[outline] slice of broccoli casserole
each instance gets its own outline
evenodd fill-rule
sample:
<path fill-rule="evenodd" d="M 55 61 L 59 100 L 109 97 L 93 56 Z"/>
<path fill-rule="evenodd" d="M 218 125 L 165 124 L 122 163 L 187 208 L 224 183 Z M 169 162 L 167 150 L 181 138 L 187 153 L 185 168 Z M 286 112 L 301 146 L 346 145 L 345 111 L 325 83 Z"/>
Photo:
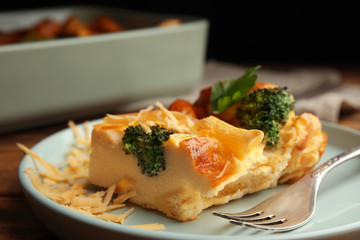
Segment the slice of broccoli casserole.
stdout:
<path fill-rule="evenodd" d="M 306 112 L 297 116 L 294 112 L 294 100 L 289 90 L 270 84 L 257 82 L 253 72 L 256 68 L 250 70 L 242 77 L 234 81 L 217 84 L 215 88 L 208 88 L 201 91 L 199 98 L 194 104 L 180 99 L 173 102 L 168 109 L 157 102 L 158 109 L 148 108 L 135 113 L 106 116 L 103 122 L 94 126 L 92 136 L 89 179 L 93 184 L 105 187 L 111 186 L 124 179 L 133 184 L 137 194 L 128 200 L 133 203 L 146 208 L 159 210 L 168 216 L 182 222 L 195 220 L 203 210 L 213 205 L 224 204 L 234 199 L 240 198 L 246 194 L 273 187 L 280 183 L 297 181 L 301 177 L 318 162 L 326 147 L 327 136 L 322 130 L 319 118 Z"/>

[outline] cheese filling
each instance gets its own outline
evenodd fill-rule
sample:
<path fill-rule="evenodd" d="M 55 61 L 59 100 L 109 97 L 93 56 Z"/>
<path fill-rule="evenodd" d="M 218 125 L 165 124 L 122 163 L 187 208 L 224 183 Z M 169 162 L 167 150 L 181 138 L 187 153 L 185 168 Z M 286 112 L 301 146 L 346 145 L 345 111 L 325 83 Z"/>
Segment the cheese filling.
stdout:
<path fill-rule="evenodd" d="M 280 134 L 282 139 L 288 138 L 288 142 L 273 150 L 266 149 L 263 141 L 264 133 L 259 130 L 248 130 L 235 127 L 213 116 L 206 117 L 200 120 L 195 120 L 184 114 L 167 110 L 158 103 L 159 109 L 148 108 L 136 113 L 120 115 L 109 115 L 104 118 L 104 122 L 93 126 L 89 173 L 89 181 L 95 184 L 106 188 L 123 179 L 129 179 L 136 188 L 137 194 L 130 201 L 146 208 L 156 209 L 180 221 L 187 221 L 196 219 L 202 210 L 212 205 L 226 203 L 233 199 L 240 198 L 245 194 L 276 186 L 279 178 L 284 174 L 288 180 L 293 176 L 298 176 L 304 172 L 297 160 L 301 155 L 298 129 L 305 124 L 313 126 L 307 133 L 318 136 L 309 138 L 321 140 L 307 145 L 306 150 L 312 149 L 312 155 L 308 158 L 310 167 L 317 162 L 322 154 L 320 145 L 326 142 L 321 134 L 321 126 L 316 117 L 300 117 L 292 116 Z M 176 131 L 164 144 L 166 167 L 156 176 L 149 176 L 142 174 L 136 156 L 124 153 L 122 139 L 127 128 L 138 124 L 142 126 L 145 132 L 150 131 L 150 126 L 157 125 Z M 302 140 L 301 144 L 305 144 L 306 140 Z M 293 157 L 292 163 L 288 160 Z"/>

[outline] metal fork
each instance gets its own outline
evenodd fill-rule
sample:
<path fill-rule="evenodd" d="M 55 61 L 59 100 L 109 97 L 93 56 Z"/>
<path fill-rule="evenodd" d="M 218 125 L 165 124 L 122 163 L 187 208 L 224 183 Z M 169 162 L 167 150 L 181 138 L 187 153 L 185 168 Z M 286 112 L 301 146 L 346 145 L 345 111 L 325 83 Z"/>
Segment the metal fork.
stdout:
<path fill-rule="evenodd" d="M 313 215 L 315 209 L 317 192 L 321 181 L 326 174 L 335 167 L 344 162 L 360 155 L 360 146 L 357 146 L 337 156 L 332 158 L 315 169 L 306 174 L 303 178 L 276 194 L 250 209 L 239 213 L 225 213 L 213 211 L 213 215 L 228 219 L 233 224 L 264 230 L 280 231 L 289 231 L 301 227 L 309 221 Z"/>

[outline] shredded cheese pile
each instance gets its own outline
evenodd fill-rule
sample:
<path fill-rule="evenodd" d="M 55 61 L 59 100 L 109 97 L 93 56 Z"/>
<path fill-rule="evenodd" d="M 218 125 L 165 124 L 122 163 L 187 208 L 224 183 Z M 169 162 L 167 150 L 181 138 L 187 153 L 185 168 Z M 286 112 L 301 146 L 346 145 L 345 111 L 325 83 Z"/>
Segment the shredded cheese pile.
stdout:
<path fill-rule="evenodd" d="M 160 111 L 154 111 L 155 115 L 148 115 L 155 108 L 152 104 L 146 108 L 141 110 L 136 114 L 126 114 L 116 115 L 108 114 L 104 120 L 105 123 L 119 124 L 129 126 L 140 124 L 146 133 L 151 131 L 149 127 L 157 124 L 162 126 L 168 129 L 171 129 L 179 133 L 191 133 L 191 128 L 196 122 L 187 115 L 181 113 L 170 111 L 163 106 L 160 102 L 156 102 L 155 105 Z"/>
<path fill-rule="evenodd" d="M 31 157 L 34 162 L 35 170 L 29 167 L 25 171 L 33 185 L 38 191 L 50 199 L 67 208 L 82 214 L 99 219 L 120 224 L 124 224 L 125 220 L 135 209 L 131 208 L 120 214 L 111 213 L 111 211 L 120 209 L 126 206 L 125 202 L 130 198 L 136 196 L 136 189 L 132 183 L 128 180 L 124 179 L 108 188 L 94 191 L 89 191 L 93 186 L 87 181 L 89 165 L 90 141 L 90 134 L 88 121 L 84 123 L 84 134 L 81 134 L 78 128 L 73 121 L 69 121 L 68 125 L 72 130 L 74 137 L 74 142 L 66 157 L 65 161 L 57 165 L 49 163 L 38 154 L 21 144 L 17 144 L 20 149 Z M 152 224 L 129 225 L 127 226 L 151 230 L 162 230 L 166 227 L 162 224 L 152 223 Z"/>

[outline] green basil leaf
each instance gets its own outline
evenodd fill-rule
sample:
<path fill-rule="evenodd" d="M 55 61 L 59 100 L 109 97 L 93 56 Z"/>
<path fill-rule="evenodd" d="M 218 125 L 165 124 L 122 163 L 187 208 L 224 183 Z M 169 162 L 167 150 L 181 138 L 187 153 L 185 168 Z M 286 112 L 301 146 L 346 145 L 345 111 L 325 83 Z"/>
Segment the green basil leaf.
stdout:
<path fill-rule="evenodd" d="M 243 76 L 233 80 L 227 80 L 223 82 L 218 82 L 212 86 L 210 104 L 210 109 L 211 113 L 220 113 L 224 111 L 230 107 L 234 104 L 240 101 L 253 86 L 254 86 L 258 76 L 255 72 L 262 67 L 259 65 L 254 67 L 250 68 L 245 72 Z"/>

